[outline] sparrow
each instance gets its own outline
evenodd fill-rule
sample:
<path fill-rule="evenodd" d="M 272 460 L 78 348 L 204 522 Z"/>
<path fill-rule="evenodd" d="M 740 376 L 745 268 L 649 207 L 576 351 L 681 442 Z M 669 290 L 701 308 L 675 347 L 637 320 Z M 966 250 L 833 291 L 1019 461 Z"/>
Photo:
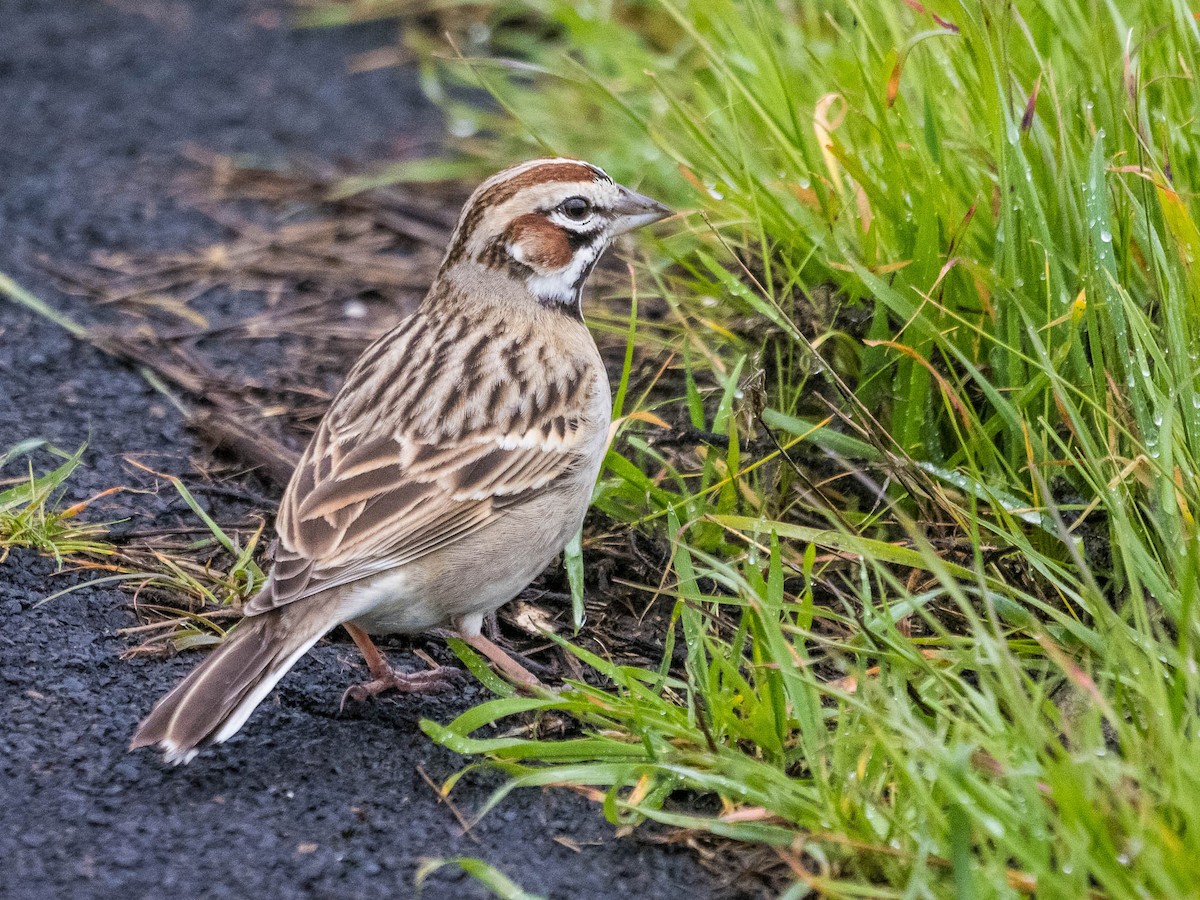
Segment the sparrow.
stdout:
<path fill-rule="evenodd" d="M 518 164 L 484 181 L 466 202 L 432 286 L 416 311 L 363 351 L 322 420 L 285 490 L 278 513 L 273 566 L 261 590 L 243 606 L 244 617 L 221 645 L 159 702 L 137 728 L 129 749 L 157 744 L 168 763 L 187 763 L 203 747 L 232 737 L 290 668 L 325 634 L 342 624 L 363 654 L 372 680 L 346 692 L 358 700 L 386 690 L 425 691 L 445 682 L 446 669 L 407 674 L 393 669 L 369 637 L 450 627 L 516 682 L 537 683 L 533 676 L 481 633 L 483 619 L 521 591 L 551 563 L 582 524 L 610 437 L 611 399 L 606 369 L 582 315 L 582 286 L 615 237 L 668 216 L 667 207 L 614 182 L 603 170 L 586 162 L 555 157 Z"/>

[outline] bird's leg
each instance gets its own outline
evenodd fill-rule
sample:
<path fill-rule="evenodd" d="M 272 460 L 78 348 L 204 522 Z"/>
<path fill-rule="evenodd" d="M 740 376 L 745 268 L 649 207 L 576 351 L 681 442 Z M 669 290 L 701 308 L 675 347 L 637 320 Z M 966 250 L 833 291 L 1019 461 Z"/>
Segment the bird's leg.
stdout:
<path fill-rule="evenodd" d="M 482 634 L 468 635 L 463 633 L 463 640 L 487 658 L 516 684 L 527 687 L 545 687 L 537 677 L 489 639 Z"/>
<path fill-rule="evenodd" d="M 394 669 L 364 630 L 350 623 L 342 623 L 365 659 L 371 677 L 370 681 L 349 687 L 343 694 L 341 705 L 343 706 L 347 697 L 359 701 L 389 690 L 405 692 L 422 692 L 442 690 L 452 685 L 462 675 L 457 669 L 441 667 L 421 672 L 407 673 Z"/>

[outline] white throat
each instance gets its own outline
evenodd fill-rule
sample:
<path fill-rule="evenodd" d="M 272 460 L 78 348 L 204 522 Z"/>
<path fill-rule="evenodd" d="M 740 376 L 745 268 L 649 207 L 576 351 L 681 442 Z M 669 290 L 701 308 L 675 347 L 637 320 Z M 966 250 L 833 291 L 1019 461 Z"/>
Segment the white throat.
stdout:
<path fill-rule="evenodd" d="M 568 266 L 548 272 L 541 272 L 530 264 L 531 273 L 526 279 L 526 284 L 531 293 L 543 304 L 577 305 L 580 301 L 581 289 L 594 264 L 603 251 L 604 246 L 598 243 L 581 247 L 577 250 Z M 529 265 L 519 244 L 509 246 L 509 252 L 515 260 L 525 265 Z"/>

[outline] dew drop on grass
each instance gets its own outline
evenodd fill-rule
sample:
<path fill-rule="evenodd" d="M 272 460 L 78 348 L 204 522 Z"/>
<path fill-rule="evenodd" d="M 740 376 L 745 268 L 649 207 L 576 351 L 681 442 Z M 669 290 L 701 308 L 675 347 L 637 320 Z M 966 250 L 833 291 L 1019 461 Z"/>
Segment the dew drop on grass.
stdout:
<path fill-rule="evenodd" d="M 981 826 L 990 834 L 995 838 L 1000 839 L 1005 836 L 1005 830 L 1002 824 L 996 818 L 989 816 L 981 816 L 978 821 Z"/>
<path fill-rule="evenodd" d="M 1064 875 L 1069 875 L 1073 873 L 1073 865 L 1070 863 L 1064 863 L 1062 867 L 1062 871 Z"/>
<path fill-rule="evenodd" d="M 1112 233 L 1107 229 L 1102 229 L 1099 236 L 1101 241 L 1104 243 L 1111 243 L 1112 239 Z"/>

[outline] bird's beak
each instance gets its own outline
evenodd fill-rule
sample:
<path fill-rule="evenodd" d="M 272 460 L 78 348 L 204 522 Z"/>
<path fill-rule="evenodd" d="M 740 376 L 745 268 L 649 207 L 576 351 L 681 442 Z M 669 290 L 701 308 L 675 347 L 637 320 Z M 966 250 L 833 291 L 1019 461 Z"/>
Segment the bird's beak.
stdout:
<path fill-rule="evenodd" d="M 672 213 L 669 208 L 655 200 L 626 188 L 622 187 L 620 197 L 613 209 L 614 216 L 613 227 L 613 234 L 623 234 L 664 218 Z"/>

